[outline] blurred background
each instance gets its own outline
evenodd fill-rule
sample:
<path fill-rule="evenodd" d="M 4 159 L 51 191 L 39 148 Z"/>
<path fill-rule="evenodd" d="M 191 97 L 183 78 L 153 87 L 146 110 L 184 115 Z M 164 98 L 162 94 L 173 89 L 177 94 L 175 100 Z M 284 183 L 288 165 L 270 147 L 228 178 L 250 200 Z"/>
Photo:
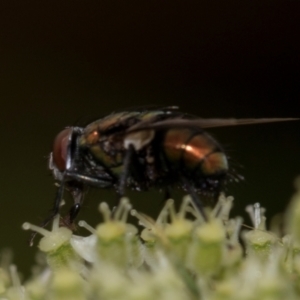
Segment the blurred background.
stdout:
<path fill-rule="evenodd" d="M 44 219 L 52 205 L 55 193 L 54 181 L 47 167 L 47 160 L 55 135 L 66 126 L 80 125 L 126 107 L 150 105 L 178 105 L 181 110 L 207 118 L 299 117 L 300 84 L 299 1 L 165 1 L 30 1 L 2 1 L 0 9 L 0 132 L 1 136 L 0 175 L 0 248 L 11 247 L 14 252 L 14 260 L 23 274 L 28 275 L 36 252 L 36 245 L 31 248 L 26 244 L 30 233 L 21 230 L 21 225 L 25 220 L 37 224 Z M 300 122 L 221 128 L 208 131 L 223 144 L 228 154 L 234 161 L 239 173 L 246 177 L 244 182 L 227 186 L 227 194 L 235 196 L 234 214 L 244 214 L 244 206 L 259 201 L 266 209 L 269 217 L 284 211 L 293 193 L 293 181 L 300 173 Z M 114 195 L 112 191 L 91 191 L 87 198 L 80 219 L 84 219 L 93 225 L 99 221 L 98 204 L 102 200 L 113 204 Z M 129 193 L 135 207 L 141 211 L 156 216 L 161 206 L 157 192 L 149 193 Z"/>

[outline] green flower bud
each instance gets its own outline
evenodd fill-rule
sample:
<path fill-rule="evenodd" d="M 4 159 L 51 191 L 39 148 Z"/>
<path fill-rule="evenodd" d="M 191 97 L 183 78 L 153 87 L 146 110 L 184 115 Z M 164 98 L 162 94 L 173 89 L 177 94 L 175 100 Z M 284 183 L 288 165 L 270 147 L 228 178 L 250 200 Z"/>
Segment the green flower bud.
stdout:
<path fill-rule="evenodd" d="M 28 223 L 23 223 L 23 229 L 27 230 L 31 229 L 45 236 L 40 240 L 39 245 L 40 251 L 47 253 L 47 260 L 49 265 L 54 269 L 64 267 L 68 265 L 74 261 L 80 261 L 79 256 L 75 253 L 70 244 L 70 240 L 72 236 L 72 231 L 65 227 L 59 227 L 59 215 L 53 221 L 52 230 L 50 231 L 35 225 Z"/>
<path fill-rule="evenodd" d="M 225 242 L 225 231 L 224 227 L 219 219 L 213 219 L 208 223 L 198 226 L 195 231 L 193 237 L 193 241 L 191 244 L 188 259 L 188 267 L 200 274 L 213 274 L 220 268 L 223 258 Z"/>
<path fill-rule="evenodd" d="M 252 231 L 245 232 L 243 236 L 246 243 L 246 250 L 248 254 L 252 254 L 257 255 L 262 258 L 264 259 L 268 257 L 273 249 L 274 244 L 278 241 L 278 238 L 271 233 L 271 232 L 259 230 L 250 230 Z"/>
<path fill-rule="evenodd" d="M 96 247 L 100 260 L 105 260 L 110 262 L 123 268 L 127 266 L 136 265 L 140 265 L 143 260 L 141 254 L 141 245 L 137 235 L 138 230 L 135 226 L 126 223 L 131 206 L 126 198 L 123 198 L 111 219 L 111 212 L 106 203 L 100 203 L 100 210 L 104 216 L 105 222 L 97 226 L 95 232 L 97 239 L 97 243 Z"/>

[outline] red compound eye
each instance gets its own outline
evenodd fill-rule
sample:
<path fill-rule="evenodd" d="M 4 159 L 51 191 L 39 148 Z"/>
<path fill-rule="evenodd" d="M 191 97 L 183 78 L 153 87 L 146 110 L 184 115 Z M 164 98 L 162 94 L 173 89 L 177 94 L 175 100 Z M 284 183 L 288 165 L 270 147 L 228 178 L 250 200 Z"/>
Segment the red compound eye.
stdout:
<path fill-rule="evenodd" d="M 64 171 L 66 168 L 67 151 L 69 142 L 69 138 L 72 131 L 72 128 L 66 128 L 57 135 L 54 141 L 53 148 L 53 161 L 55 165 L 60 171 Z"/>

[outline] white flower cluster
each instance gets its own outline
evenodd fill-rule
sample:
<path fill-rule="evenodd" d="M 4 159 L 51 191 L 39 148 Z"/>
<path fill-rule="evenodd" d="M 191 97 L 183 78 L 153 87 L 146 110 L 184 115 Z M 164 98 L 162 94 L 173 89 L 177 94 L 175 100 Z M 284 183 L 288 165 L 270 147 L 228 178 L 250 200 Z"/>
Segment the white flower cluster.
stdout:
<path fill-rule="evenodd" d="M 113 214 L 106 203 L 101 203 L 99 208 L 105 220 L 94 229 L 82 220 L 78 225 L 84 227 L 91 233 L 88 237 L 75 236 L 69 228 L 59 226 L 59 216 L 54 220 L 51 231 L 26 223 L 22 227 L 36 231 L 43 235 L 39 245 L 40 251 L 46 254 L 47 266 L 38 268 L 32 278 L 22 284 L 18 276 L 15 266 L 0 265 L 0 300 L 8 299 L 43 300 L 124 299 L 143 300 L 158 299 L 253 300 L 300 299 L 300 189 L 295 195 L 286 216 L 284 228 L 273 226 L 273 231 L 267 231 L 264 210 L 257 204 L 247 207 L 254 226 L 244 230 L 241 217 L 229 218 L 233 198 L 222 196 L 213 210 L 206 210 L 210 220 L 205 221 L 194 206 L 189 196 L 185 197 L 177 213 L 172 200 L 167 201 L 156 221 L 132 209 L 128 200 L 124 198 Z M 129 212 L 136 217 L 144 228 L 140 233 L 135 226 L 127 222 Z"/>

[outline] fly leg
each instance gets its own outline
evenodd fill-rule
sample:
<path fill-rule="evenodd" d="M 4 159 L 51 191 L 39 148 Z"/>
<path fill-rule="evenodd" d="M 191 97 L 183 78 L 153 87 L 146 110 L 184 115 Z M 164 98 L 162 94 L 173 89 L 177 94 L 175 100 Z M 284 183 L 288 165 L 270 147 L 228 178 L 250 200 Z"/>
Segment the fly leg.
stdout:
<path fill-rule="evenodd" d="M 183 177 L 183 183 L 185 188 L 190 195 L 194 204 L 197 208 L 200 213 L 205 221 L 208 222 L 208 217 L 205 211 L 204 210 L 203 202 L 200 200 L 197 194 L 195 189 L 192 184 L 191 184 L 187 178 Z"/>
<path fill-rule="evenodd" d="M 135 152 L 134 148 L 132 144 L 130 144 L 124 158 L 123 167 L 123 173 L 122 173 L 119 181 L 118 192 L 119 196 L 121 197 L 123 196 L 125 192 L 125 188 L 129 173 L 130 164 L 132 163 L 132 159 Z"/>
<path fill-rule="evenodd" d="M 57 214 L 58 214 L 62 199 L 64 190 L 64 182 L 62 181 L 57 191 L 53 208 L 50 215 L 40 224 L 40 227 L 44 228 L 45 227 L 54 219 Z M 32 246 L 33 244 L 34 239 L 37 233 L 38 232 L 33 232 L 30 237 L 29 241 L 29 245 Z"/>
<path fill-rule="evenodd" d="M 129 169 L 133 159 L 133 155 L 135 154 L 135 150 L 132 144 L 131 143 L 128 147 L 128 150 L 126 151 L 123 163 L 123 171 L 120 177 L 117 188 L 117 199 L 114 207 L 112 213 L 113 216 L 114 214 L 116 209 L 119 204 L 122 197 L 124 196 L 125 192 L 126 183 L 129 175 Z"/>
<path fill-rule="evenodd" d="M 75 183 L 75 185 L 70 186 L 69 189 L 74 201 L 74 203 L 70 210 L 69 209 L 68 217 L 62 221 L 65 222 L 63 223 L 67 223 L 65 225 L 71 228 L 79 212 L 80 211 L 84 196 L 83 185 L 81 184 Z"/>
<path fill-rule="evenodd" d="M 69 212 L 69 220 L 70 224 L 72 224 L 77 216 L 80 210 L 83 198 L 83 192 L 82 187 L 78 188 L 77 186 L 76 188 L 72 188 L 70 191 L 73 197 L 74 201 L 74 203 Z"/>

